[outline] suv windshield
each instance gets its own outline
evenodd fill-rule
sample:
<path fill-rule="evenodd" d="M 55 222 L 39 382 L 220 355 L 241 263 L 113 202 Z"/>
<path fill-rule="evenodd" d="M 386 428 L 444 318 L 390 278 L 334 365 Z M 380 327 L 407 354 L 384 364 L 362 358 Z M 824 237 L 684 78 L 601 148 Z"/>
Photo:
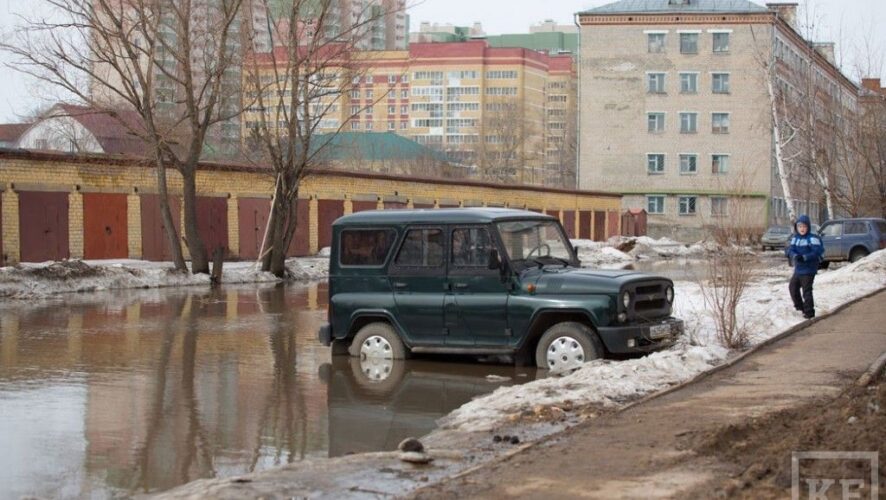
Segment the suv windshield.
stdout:
<path fill-rule="evenodd" d="M 571 245 L 557 222 L 548 220 L 521 220 L 504 222 L 497 224 L 505 249 L 511 262 L 519 264 L 525 264 L 529 263 L 542 265 L 551 263 L 572 264 L 575 260 Z"/>

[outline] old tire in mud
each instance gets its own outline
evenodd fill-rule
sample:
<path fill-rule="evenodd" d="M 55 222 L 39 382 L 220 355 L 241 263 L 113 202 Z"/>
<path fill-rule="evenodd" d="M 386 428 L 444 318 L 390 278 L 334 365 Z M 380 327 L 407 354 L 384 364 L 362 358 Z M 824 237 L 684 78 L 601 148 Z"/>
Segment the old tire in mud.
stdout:
<path fill-rule="evenodd" d="M 537 367 L 550 370 L 554 372 L 567 372 L 580 368 L 583 363 L 602 357 L 604 353 L 602 345 L 596 335 L 588 326 L 575 322 L 562 322 L 551 327 L 542 335 L 536 348 L 535 357 Z"/>
<path fill-rule="evenodd" d="M 349 348 L 350 355 L 361 359 L 375 357 L 386 359 L 406 359 L 406 349 L 400 337 L 389 324 L 381 322 L 375 322 L 366 325 L 358 331 Z"/>

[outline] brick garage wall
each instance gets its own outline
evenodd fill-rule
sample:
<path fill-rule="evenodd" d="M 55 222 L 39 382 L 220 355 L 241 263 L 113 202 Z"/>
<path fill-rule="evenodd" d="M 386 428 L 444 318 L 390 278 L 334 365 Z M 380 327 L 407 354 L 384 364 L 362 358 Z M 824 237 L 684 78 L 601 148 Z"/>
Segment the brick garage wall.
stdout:
<path fill-rule="evenodd" d="M 319 227 L 319 207 L 336 207 L 336 212 L 351 213 L 356 202 L 363 209 L 364 201 L 379 200 L 374 208 L 414 206 L 500 206 L 522 209 L 529 208 L 560 214 L 579 211 L 620 212 L 621 196 L 602 193 L 549 189 L 534 187 L 502 187 L 488 184 L 324 171 L 311 174 L 304 180 L 299 192 L 300 221 L 308 226 L 298 231 L 304 235 L 308 254 L 319 251 L 321 233 L 325 235 L 328 229 Z M 83 255 L 83 227 L 82 193 L 127 193 L 127 237 L 129 257 L 142 258 L 144 253 L 139 194 L 156 194 L 154 169 L 133 160 L 99 157 L 84 157 L 0 150 L 0 183 L 2 187 L 2 246 L 9 263 L 20 262 L 19 202 L 17 192 L 35 188 L 66 192 L 70 203 L 69 233 L 70 255 L 75 258 Z M 272 177 L 260 169 L 246 166 L 205 164 L 197 176 L 198 196 L 222 197 L 227 200 L 227 231 L 232 258 L 240 254 L 238 207 L 237 198 L 268 197 L 273 188 Z M 182 196 L 181 176 L 170 170 L 168 178 L 170 196 Z M 559 217 L 572 225 L 569 231 L 578 234 L 579 217 Z"/>

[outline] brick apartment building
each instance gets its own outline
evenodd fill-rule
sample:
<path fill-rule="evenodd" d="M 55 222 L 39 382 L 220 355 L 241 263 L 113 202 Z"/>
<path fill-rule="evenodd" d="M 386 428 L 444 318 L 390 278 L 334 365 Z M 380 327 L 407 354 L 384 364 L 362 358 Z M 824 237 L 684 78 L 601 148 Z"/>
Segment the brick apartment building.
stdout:
<path fill-rule="evenodd" d="M 575 85 L 573 59 L 568 55 L 551 55 L 523 48 L 492 48 L 483 40 L 452 43 L 413 43 L 408 50 L 364 52 L 354 57 L 363 68 L 347 88 L 345 95 L 327 97 L 330 111 L 319 125 L 320 132 L 333 132 L 340 127 L 347 131 L 392 132 L 409 137 L 420 143 L 445 152 L 458 163 L 497 172 L 483 177 L 535 184 L 574 186 L 574 158 L 562 159 L 563 144 L 574 140 L 574 122 Z M 248 110 L 242 117 L 245 138 L 261 119 L 260 111 Z M 273 59 L 259 55 L 260 71 L 272 79 Z"/>
<path fill-rule="evenodd" d="M 839 102 L 848 116 L 855 112 L 858 88 L 833 65 L 833 44 L 812 44 L 800 35 L 796 23 L 796 4 L 771 4 L 765 7 L 746 0 L 624 0 L 577 14 L 581 25 L 580 74 L 580 187 L 622 193 L 625 208 L 643 208 L 649 212 L 649 233 L 687 239 L 703 237 L 707 229 L 733 214 L 736 193 L 742 193 L 746 209 L 757 215 L 749 223 L 762 228 L 768 224 L 788 222 L 773 152 L 773 117 L 766 80 L 771 76 L 776 93 L 796 91 L 798 75 L 812 75 L 813 91 L 826 100 Z M 809 176 L 796 172 L 788 176 L 798 211 L 819 220 L 823 205 L 821 191 L 808 181 Z M 775 72 L 767 72 L 762 61 L 774 61 Z"/>

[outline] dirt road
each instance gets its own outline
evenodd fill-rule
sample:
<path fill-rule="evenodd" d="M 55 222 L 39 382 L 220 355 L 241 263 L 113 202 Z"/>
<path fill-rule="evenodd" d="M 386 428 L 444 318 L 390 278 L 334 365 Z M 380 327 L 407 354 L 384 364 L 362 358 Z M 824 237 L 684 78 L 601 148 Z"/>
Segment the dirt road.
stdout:
<path fill-rule="evenodd" d="M 793 412 L 792 419 L 806 418 L 809 412 L 829 413 L 824 411 L 859 374 L 886 349 L 886 292 L 880 292 L 812 325 L 790 337 L 762 349 L 730 367 L 697 383 L 622 412 L 593 420 L 568 431 L 549 442 L 528 449 L 508 459 L 484 467 L 456 479 L 423 488 L 414 493 L 416 498 L 509 497 L 534 498 L 633 498 L 712 497 L 718 491 L 723 492 L 724 478 L 742 476 L 741 460 L 716 451 L 722 445 L 723 429 L 747 429 L 779 412 Z M 842 423 L 854 405 L 851 393 L 844 405 L 848 410 L 831 414 Z M 877 389 L 865 404 L 878 409 L 874 419 L 883 419 L 876 395 L 884 392 Z M 883 447 L 885 440 L 875 436 L 872 443 L 851 441 L 857 446 Z M 864 424 L 881 420 L 861 420 L 859 428 L 870 435 Z M 712 453 L 696 452 L 707 445 Z M 777 419 L 770 418 L 766 425 L 777 425 Z M 783 433 L 806 431 L 797 428 Z M 803 439 L 793 441 L 801 447 Z"/>

